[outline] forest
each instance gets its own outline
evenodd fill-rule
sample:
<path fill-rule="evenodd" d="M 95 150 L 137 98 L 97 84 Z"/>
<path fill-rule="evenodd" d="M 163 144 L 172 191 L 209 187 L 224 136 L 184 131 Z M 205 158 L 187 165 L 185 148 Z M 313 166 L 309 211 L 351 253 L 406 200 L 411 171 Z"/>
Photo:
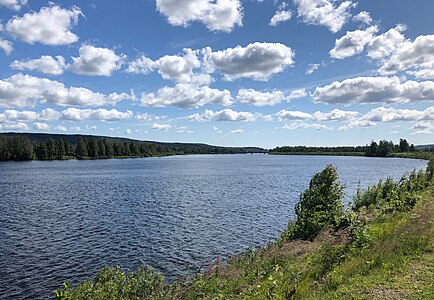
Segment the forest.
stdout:
<path fill-rule="evenodd" d="M 15 160 L 15 161 L 36 160 L 54 160 L 71 159 L 75 158 L 80 159 L 98 159 L 146 157 L 193 154 L 227 154 L 264 152 L 266 150 L 260 148 L 224 147 L 220 147 L 201 144 L 166 143 L 148 142 L 117 138 L 110 138 L 90 136 L 73 136 L 74 138 L 64 135 L 44 135 L 45 140 L 39 135 L 29 136 L 19 135 L 0 135 L 0 161 Z M 34 140 L 30 139 L 35 136 Z"/>
<path fill-rule="evenodd" d="M 318 147 L 296 146 L 287 146 L 279 147 L 269 150 L 269 154 L 305 155 L 337 155 L 356 156 L 379 157 L 395 156 L 394 154 L 420 152 L 420 151 L 429 152 L 434 152 L 434 146 L 421 148 L 409 143 L 406 139 L 401 138 L 398 144 L 394 144 L 393 141 L 381 140 L 377 143 L 374 139 L 370 144 L 363 146 L 351 146 L 329 147 Z"/>

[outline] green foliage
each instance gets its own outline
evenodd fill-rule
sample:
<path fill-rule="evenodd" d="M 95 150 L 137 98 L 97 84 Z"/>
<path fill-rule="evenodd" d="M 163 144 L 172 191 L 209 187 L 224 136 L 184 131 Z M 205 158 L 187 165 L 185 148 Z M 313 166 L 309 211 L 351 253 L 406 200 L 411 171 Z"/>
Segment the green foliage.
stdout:
<path fill-rule="evenodd" d="M 358 211 L 362 208 L 366 208 L 370 209 L 375 208 L 380 208 L 386 212 L 410 210 L 414 206 L 417 200 L 415 192 L 420 191 L 426 188 L 430 185 L 430 173 L 429 169 L 432 164 L 432 159 L 429 163 L 427 172 L 421 172 L 417 173 L 414 171 L 408 176 L 403 176 L 399 182 L 395 182 L 391 177 L 382 183 L 381 179 L 378 184 L 370 187 L 364 191 L 358 190 L 354 203 L 354 210 Z"/>
<path fill-rule="evenodd" d="M 296 216 L 295 225 L 293 233 L 293 238 L 310 239 L 316 236 L 323 227 L 327 224 L 337 225 L 340 224 L 344 214 L 341 201 L 343 197 L 343 187 L 338 181 L 338 176 L 336 171 L 330 164 L 321 172 L 316 174 L 309 183 L 309 188 L 300 195 L 300 201 L 296 204 L 295 209 Z"/>
<path fill-rule="evenodd" d="M 96 276 L 95 281 L 88 280 L 74 288 L 71 288 L 68 283 L 65 283 L 63 289 L 54 292 L 56 299 L 69 300 L 85 300 L 89 299 L 96 300 L 141 299 L 161 299 L 165 286 L 163 276 L 147 266 L 140 266 L 137 271 L 128 273 L 117 267 L 111 267 L 102 269 Z"/>

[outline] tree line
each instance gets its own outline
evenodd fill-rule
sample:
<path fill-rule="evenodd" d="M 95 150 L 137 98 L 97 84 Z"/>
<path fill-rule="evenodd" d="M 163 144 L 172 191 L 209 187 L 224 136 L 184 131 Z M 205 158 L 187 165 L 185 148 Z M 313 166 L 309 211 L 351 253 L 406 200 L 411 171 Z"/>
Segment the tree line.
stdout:
<path fill-rule="evenodd" d="M 110 141 L 105 138 L 79 138 L 75 145 L 66 140 L 49 138 L 45 141 L 33 142 L 26 136 L 18 135 L 11 137 L 7 137 L 0 135 L 0 161 L 14 160 L 18 161 L 27 160 L 53 160 L 73 158 L 84 159 L 104 159 L 126 157 L 146 157 L 176 155 L 189 154 L 226 154 L 245 153 L 250 151 L 248 149 L 210 146 L 202 144 L 177 144 L 177 146 L 164 146 L 158 143 L 134 141 L 120 141 L 116 142 Z"/>
<path fill-rule="evenodd" d="M 371 157 L 386 157 L 394 153 L 416 152 L 416 149 L 413 143 L 410 145 L 406 139 L 401 138 L 399 144 L 395 144 L 391 141 L 383 140 L 378 141 L 380 142 L 371 141 L 371 144 L 366 146 L 366 150 L 365 152 L 366 156 Z"/>

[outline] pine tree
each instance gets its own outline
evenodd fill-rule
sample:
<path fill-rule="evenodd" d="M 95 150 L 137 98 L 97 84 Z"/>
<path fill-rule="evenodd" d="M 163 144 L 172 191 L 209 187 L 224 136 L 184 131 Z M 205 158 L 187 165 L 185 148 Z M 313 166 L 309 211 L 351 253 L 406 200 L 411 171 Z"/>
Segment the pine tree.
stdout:
<path fill-rule="evenodd" d="M 88 153 L 85 141 L 81 138 L 78 141 L 76 148 L 75 155 L 76 153 L 76 157 L 81 159 L 87 157 L 88 157 Z"/>

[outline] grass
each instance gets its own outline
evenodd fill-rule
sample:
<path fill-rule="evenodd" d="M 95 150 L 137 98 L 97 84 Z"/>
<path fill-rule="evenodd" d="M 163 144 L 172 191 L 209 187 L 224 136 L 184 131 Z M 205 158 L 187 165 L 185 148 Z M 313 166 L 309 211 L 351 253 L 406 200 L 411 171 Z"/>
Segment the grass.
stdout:
<path fill-rule="evenodd" d="M 362 200 L 354 211 L 348 213 L 346 227 L 337 228 L 327 224 L 312 240 L 304 240 L 288 238 L 295 223 L 290 223 L 288 230 L 281 238 L 257 251 L 247 251 L 223 264 L 217 263 L 205 273 L 196 275 L 192 278 L 167 284 L 159 274 L 146 267 L 142 267 L 136 272 L 125 272 L 118 268 L 108 268 L 101 271 L 94 280 L 88 280 L 76 287 L 65 286 L 62 290 L 57 291 L 56 299 L 260 299 L 434 299 L 434 184 L 432 162 L 426 173 L 415 173 L 400 182 L 390 182 L 380 183 L 369 190 L 358 193 Z"/>

